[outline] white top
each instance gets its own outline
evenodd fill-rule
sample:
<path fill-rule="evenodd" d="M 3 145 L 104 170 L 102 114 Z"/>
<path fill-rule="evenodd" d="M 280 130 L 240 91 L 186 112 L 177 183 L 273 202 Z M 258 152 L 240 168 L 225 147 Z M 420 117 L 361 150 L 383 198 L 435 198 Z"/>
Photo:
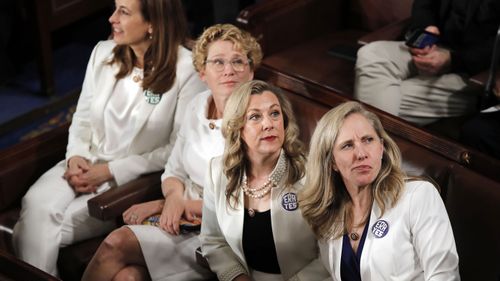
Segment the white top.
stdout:
<path fill-rule="evenodd" d="M 77 107 L 69 131 L 66 159 L 77 155 L 85 158 L 92 162 L 107 161 L 111 172 L 117 185 L 122 185 L 142 175 L 163 169 L 172 151 L 187 105 L 196 94 L 206 90 L 206 85 L 201 81 L 192 64 L 191 52 L 183 47 L 179 47 L 175 79 L 172 87 L 157 99 L 142 93 L 136 97 L 128 96 L 120 92 L 120 88 L 129 86 L 120 86 L 121 79 L 117 81 L 115 75 L 120 70 L 117 64 L 107 64 L 113 56 L 112 50 L 117 45 L 111 40 L 99 42 L 94 49 L 90 58 Z M 138 98 L 136 106 L 131 105 L 132 101 L 127 98 Z M 126 100 L 125 104 L 120 105 L 118 100 L 123 96 Z M 132 116 L 128 116 L 122 109 L 126 109 Z M 116 132 L 121 136 L 113 136 Z M 112 109 L 116 113 L 109 113 Z"/>
<path fill-rule="evenodd" d="M 108 101 L 107 110 L 103 113 L 104 131 L 106 138 L 98 145 L 96 153 L 97 157 L 106 161 L 112 160 L 116 157 L 127 157 L 128 142 L 122 140 L 129 140 L 133 138 L 133 127 L 128 124 L 135 124 L 139 116 L 139 106 L 144 98 L 143 95 L 143 90 L 141 86 L 141 82 L 133 82 L 133 76 L 138 75 L 142 76 L 142 70 L 134 66 L 133 72 L 129 75 L 117 81 L 116 85 Z"/>
<path fill-rule="evenodd" d="M 411 181 L 406 183 L 405 188 L 397 204 L 392 208 L 385 211 L 384 215 L 380 217 L 381 211 L 375 201 L 373 204 L 367 234 L 360 261 L 360 273 L 362 281 L 379 280 L 412 280 L 419 281 L 428 280 L 453 281 L 460 280 L 458 268 L 458 256 L 452 229 L 444 204 L 436 188 L 430 183 L 426 181 Z M 325 266 L 330 272 L 333 280 L 340 280 L 340 267 L 343 237 L 333 240 L 319 242 L 322 261 Z"/>
<path fill-rule="evenodd" d="M 209 101 L 213 99 L 209 90 L 197 95 L 186 108 L 186 112 L 183 123 L 177 137 L 177 140 L 162 177 L 162 181 L 168 177 L 175 177 L 184 182 L 186 188 L 189 188 L 191 182 L 200 187 L 204 185 L 204 179 L 210 159 L 223 154 L 224 146 L 224 139 L 221 132 L 221 125 L 222 119 L 214 120 L 207 119 Z M 208 126 L 211 122 L 216 126 L 212 129 Z"/>

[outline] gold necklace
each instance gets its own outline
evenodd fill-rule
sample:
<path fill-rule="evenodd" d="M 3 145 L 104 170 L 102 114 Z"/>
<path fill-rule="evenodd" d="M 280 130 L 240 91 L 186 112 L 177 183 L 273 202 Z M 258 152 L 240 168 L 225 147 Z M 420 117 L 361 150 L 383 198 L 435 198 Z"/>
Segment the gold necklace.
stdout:
<path fill-rule="evenodd" d="M 132 74 L 132 80 L 136 83 L 142 82 L 143 80 L 143 72 L 139 69 L 134 67 Z"/>

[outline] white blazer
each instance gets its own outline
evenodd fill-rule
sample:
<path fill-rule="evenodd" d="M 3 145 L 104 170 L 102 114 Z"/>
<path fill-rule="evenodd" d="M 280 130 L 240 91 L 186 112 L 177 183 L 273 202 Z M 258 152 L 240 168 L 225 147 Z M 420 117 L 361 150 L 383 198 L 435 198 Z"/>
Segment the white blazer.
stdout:
<path fill-rule="evenodd" d="M 374 202 L 368 227 L 369 227 L 361 256 L 360 265 L 361 280 L 366 281 L 393 280 L 460 280 L 458 268 L 458 257 L 452 229 L 444 204 L 437 190 L 431 183 L 424 181 L 412 181 L 406 183 L 405 189 L 396 206 L 385 211 L 384 215 L 380 217 L 381 211 L 378 205 Z M 320 243 L 321 258 L 325 266 L 330 272 L 333 280 L 340 280 L 340 268 L 343 239 L 341 238 Z"/>
<path fill-rule="evenodd" d="M 221 281 L 231 280 L 241 273 L 248 273 L 249 269 L 245 259 L 242 243 L 244 216 L 244 195 L 241 189 L 237 209 L 233 209 L 227 205 L 225 193 L 227 180 L 222 171 L 222 157 L 216 157 L 210 163 L 204 190 L 202 227 L 200 237 L 202 245 L 202 252 L 207 259 L 211 269 L 216 273 Z M 310 228 L 303 218 L 297 203 L 297 191 L 303 186 L 299 183 L 295 183 L 291 188 L 279 189 L 274 188 L 271 192 L 271 222 L 278 261 L 284 280 L 306 280 L 311 281 L 329 278 L 328 273 L 322 265 L 319 259 L 319 254 L 316 240 Z"/>
<path fill-rule="evenodd" d="M 206 86 L 200 79 L 192 64 L 191 52 L 181 46 L 179 50 L 175 81 L 171 89 L 163 94 L 159 103 L 155 104 L 149 103 L 144 99 L 139 108 L 140 116 L 135 124 L 130 124 L 133 128 L 133 140 L 123 140 L 129 143 L 127 157 L 112 160 L 108 162 L 116 183 L 120 185 L 136 178 L 143 174 L 163 169 L 174 145 L 177 133 L 184 114 L 187 103 L 192 99 L 194 95 L 205 90 Z M 113 57 L 112 51 L 116 44 L 111 40 L 99 42 L 94 49 L 89 60 L 81 93 L 69 132 L 69 137 L 66 155 L 66 159 L 75 156 L 81 156 L 93 162 L 99 161 L 96 156 L 95 150 L 104 141 L 103 114 L 117 81 L 115 75 L 119 69 L 116 64 L 110 65 L 106 63 Z"/>

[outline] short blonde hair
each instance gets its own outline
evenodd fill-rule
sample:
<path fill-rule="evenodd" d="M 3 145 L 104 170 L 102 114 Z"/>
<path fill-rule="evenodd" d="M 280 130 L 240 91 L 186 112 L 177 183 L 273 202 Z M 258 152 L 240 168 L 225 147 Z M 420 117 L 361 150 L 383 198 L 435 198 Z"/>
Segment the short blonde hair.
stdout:
<path fill-rule="evenodd" d="M 382 139 L 384 147 L 381 168 L 376 178 L 372 184 L 372 191 L 374 199 L 380 207 L 383 215 L 386 208 L 395 206 L 404 187 L 406 176 L 401 168 L 401 154 L 397 145 L 385 131 L 378 117 L 373 113 L 367 110 L 359 102 L 345 102 L 332 109 L 324 115 L 318 123 L 311 139 L 306 175 L 305 189 L 299 194 L 299 204 L 305 218 L 311 226 L 318 239 L 339 238 L 345 231 L 345 219 L 349 217 L 350 210 L 347 206 L 350 202 L 350 198 L 347 192 L 341 175 L 333 169 L 334 161 L 333 148 L 341 127 L 348 116 L 357 113 L 362 115 L 370 122 L 378 136 Z"/>
<path fill-rule="evenodd" d="M 253 71 L 260 65 L 262 58 L 262 53 L 261 48 L 257 41 L 250 33 L 246 32 L 231 24 L 217 24 L 210 27 L 203 32 L 197 40 L 192 50 L 193 60 L 193 64 L 196 70 L 199 72 L 204 69 L 208 54 L 208 50 L 211 43 L 221 40 L 225 41 L 229 41 L 233 43 L 235 48 L 245 54 L 250 61 L 250 66 Z"/>
<path fill-rule="evenodd" d="M 245 169 L 249 164 L 246 153 L 246 148 L 241 136 L 241 131 L 245 124 L 246 120 L 246 111 L 249 104 L 251 95 L 260 94 L 266 91 L 273 93 L 279 101 L 283 117 L 285 132 L 285 139 L 283 144 L 283 148 L 288 160 L 288 173 L 286 182 L 286 186 L 289 186 L 300 180 L 304 175 L 305 162 L 304 147 L 302 143 L 299 139 L 299 129 L 293 111 L 292 106 L 290 102 L 279 88 L 258 79 L 241 84 L 229 98 L 226 104 L 222 125 L 222 132 L 225 139 L 225 148 L 223 158 L 224 168 L 224 172 L 229 181 L 226 190 L 226 198 L 229 205 L 235 207 L 234 202 L 238 202 L 239 190 Z"/>

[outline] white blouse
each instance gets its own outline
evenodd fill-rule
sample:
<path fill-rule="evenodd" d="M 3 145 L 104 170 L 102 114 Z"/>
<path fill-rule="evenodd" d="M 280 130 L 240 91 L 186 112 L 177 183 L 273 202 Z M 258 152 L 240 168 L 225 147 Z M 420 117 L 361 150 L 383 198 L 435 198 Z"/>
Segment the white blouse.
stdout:
<path fill-rule="evenodd" d="M 191 189 L 201 197 L 203 183 L 210 159 L 223 154 L 224 146 L 224 139 L 221 132 L 221 127 L 222 119 L 212 120 L 207 119 L 209 102 L 212 100 L 211 91 L 205 91 L 194 98 L 187 107 L 184 121 L 179 131 L 175 145 L 171 155 L 166 165 L 165 170 L 162 176 L 162 181 L 168 177 L 175 177 L 184 182 L 186 189 Z M 211 123 L 216 126 L 210 126 Z"/>
<path fill-rule="evenodd" d="M 103 114 L 104 130 L 105 138 L 99 144 L 96 150 L 97 157 L 106 161 L 127 156 L 128 152 L 128 147 L 134 135 L 134 127 L 129 124 L 136 124 L 139 114 L 140 103 L 144 101 L 143 90 L 140 81 L 136 82 L 133 81 L 133 76 L 137 76 L 142 77 L 143 70 L 134 66 L 132 73 L 122 79 L 118 80 L 109 99 L 105 110 Z"/>

